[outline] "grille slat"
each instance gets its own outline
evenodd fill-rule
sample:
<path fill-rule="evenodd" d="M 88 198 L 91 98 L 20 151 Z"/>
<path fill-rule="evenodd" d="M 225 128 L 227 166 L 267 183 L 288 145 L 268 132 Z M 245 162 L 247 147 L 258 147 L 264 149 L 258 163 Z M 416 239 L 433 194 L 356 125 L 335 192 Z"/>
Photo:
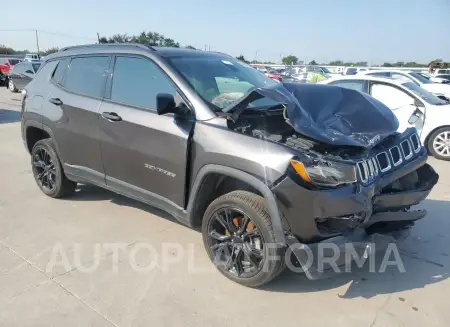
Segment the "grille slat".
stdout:
<path fill-rule="evenodd" d="M 411 146 L 408 140 L 404 140 L 404 141 L 400 143 L 400 146 L 402 150 L 403 155 L 405 160 L 409 160 L 413 155 L 413 151 Z"/>
<path fill-rule="evenodd" d="M 417 134 L 414 134 L 408 139 L 403 140 L 399 145 L 395 145 L 386 151 L 383 151 L 370 158 L 362 160 L 357 163 L 357 168 L 361 182 L 367 184 L 373 181 L 379 174 L 387 172 L 413 157 L 415 153 L 419 153 L 422 147 L 419 138 Z"/>

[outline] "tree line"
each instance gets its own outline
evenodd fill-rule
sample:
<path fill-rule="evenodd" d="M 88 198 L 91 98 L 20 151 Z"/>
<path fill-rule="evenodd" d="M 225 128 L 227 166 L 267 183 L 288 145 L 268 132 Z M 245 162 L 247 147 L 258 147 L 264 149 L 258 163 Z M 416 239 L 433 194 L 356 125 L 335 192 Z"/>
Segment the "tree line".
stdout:
<path fill-rule="evenodd" d="M 139 35 L 117 34 L 108 37 L 98 35 L 98 43 L 133 43 L 144 44 L 152 46 L 169 47 L 181 47 L 180 43 L 159 33 L 150 31 L 148 32 L 143 31 Z M 432 63 L 440 62 L 445 67 L 450 67 L 450 63 L 444 63 L 439 58 L 427 64 L 412 62 L 402 62 L 400 61 L 391 63 L 387 62 L 383 63 L 380 67 L 408 67 L 412 68 L 423 67 L 427 67 Z M 336 60 L 325 63 L 320 63 L 315 60 L 312 60 L 307 64 L 312 65 L 349 66 L 368 67 L 368 61 L 349 62 L 345 62 L 341 60 Z M 17 50 L 0 44 L 0 55 L 23 55 L 29 51 L 27 50 Z M 299 57 L 292 55 L 282 57 L 282 64 L 287 65 L 296 65 L 300 63 Z M 254 60 L 249 62 L 242 54 L 236 58 L 246 63 L 261 64 L 275 64 L 275 62 L 267 61 L 262 62 Z M 58 47 L 52 47 L 39 52 L 43 56 L 59 51 Z M 186 45 L 185 48 L 196 49 L 190 45 Z"/>

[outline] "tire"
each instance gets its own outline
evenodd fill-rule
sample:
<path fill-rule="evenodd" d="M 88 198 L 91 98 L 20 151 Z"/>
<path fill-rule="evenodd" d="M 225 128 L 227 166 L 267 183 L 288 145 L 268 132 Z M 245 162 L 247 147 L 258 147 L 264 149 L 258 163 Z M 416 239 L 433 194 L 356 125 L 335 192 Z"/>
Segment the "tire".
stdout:
<path fill-rule="evenodd" d="M 15 93 L 19 91 L 18 90 L 15 85 L 11 79 L 8 79 L 8 88 L 11 92 Z"/>
<path fill-rule="evenodd" d="M 252 287 L 258 287 L 268 283 L 280 274 L 285 269 L 285 248 L 276 245 L 271 218 L 268 213 L 266 201 L 260 196 L 250 192 L 244 191 L 233 191 L 219 197 L 210 204 L 205 212 L 202 223 L 202 231 L 204 246 L 211 260 L 222 274 L 233 281 L 245 286 Z M 217 225 L 217 216 L 227 210 L 232 212 L 230 219 L 234 222 L 236 216 L 232 214 L 242 215 L 242 220 L 247 218 L 254 228 L 249 232 L 247 228 L 243 235 L 251 233 L 255 238 L 247 238 L 246 240 L 256 241 L 259 239 L 260 248 L 255 250 L 261 254 L 258 264 L 249 268 L 247 265 L 242 273 L 238 274 L 238 268 L 233 264 L 230 270 L 226 266 L 226 262 L 218 262 L 217 255 L 213 248 L 226 243 L 234 243 L 239 234 L 239 230 L 235 233 L 228 233 L 231 240 L 229 241 L 214 243 L 216 240 L 210 236 L 213 226 Z M 248 241 L 239 241 L 238 243 L 230 244 L 225 246 L 233 248 L 230 251 L 232 257 L 235 248 L 243 247 L 239 254 L 244 260 L 250 257 L 245 255 L 250 246 Z M 251 247 L 251 254 L 256 247 Z M 245 271 L 245 269 L 250 269 L 250 271 Z M 256 260 L 247 260 L 253 262 Z"/>
<path fill-rule="evenodd" d="M 427 146 L 429 153 L 436 158 L 441 160 L 450 161 L 450 127 L 443 127 L 439 128 L 430 135 L 428 139 Z"/>
<path fill-rule="evenodd" d="M 58 157 L 51 139 L 44 139 L 35 143 L 31 152 L 31 162 L 33 175 L 37 184 L 43 193 L 52 198 L 61 198 L 69 195 L 75 191 L 77 184 L 75 182 L 68 180 L 63 171 L 61 163 Z"/>

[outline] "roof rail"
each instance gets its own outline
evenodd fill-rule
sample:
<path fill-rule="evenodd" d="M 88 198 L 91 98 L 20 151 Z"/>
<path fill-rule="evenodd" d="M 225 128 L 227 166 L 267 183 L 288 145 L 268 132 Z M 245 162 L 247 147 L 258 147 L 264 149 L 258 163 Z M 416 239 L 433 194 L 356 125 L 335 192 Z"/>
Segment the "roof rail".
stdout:
<path fill-rule="evenodd" d="M 99 48 L 118 47 L 128 47 L 132 46 L 142 48 L 149 49 L 153 51 L 157 51 L 152 46 L 148 45 L 133 43 L 103 43 L 99 44 L 90 44 L 71 46 L 65 47 L 60 50 L 60 51 L 64 51 L 80 49 L 89 48 Z"/>

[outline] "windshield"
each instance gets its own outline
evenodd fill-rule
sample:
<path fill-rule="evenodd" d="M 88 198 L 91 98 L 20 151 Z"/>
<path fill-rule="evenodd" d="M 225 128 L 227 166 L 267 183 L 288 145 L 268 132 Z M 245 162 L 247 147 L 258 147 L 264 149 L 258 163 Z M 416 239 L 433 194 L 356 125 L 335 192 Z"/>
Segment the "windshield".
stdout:
<path fill-rule="evenodd" d="M 325 73 L 330 74 L 331 73 L 326 67 L 322 67 L 322 71 Z"/>
<path fill-rule="evenodd" d="M 40 66 L 41 66 L 41 63 L 32 63 L 32 64 L 34 71 L 35 72 L 37 72 L 38 71 Z"/>
<path fill-rule="evenodd" d="M 414 72 L 407 73 L 416 79 L 422 84 L 431 84 L 434 83 L 427 78 L 418 73 Z"/>
<path fill-rule="evenodd" d="M 278 83 L 265 76 L 250 66 L 233 58 L 216 56 L 213 57 L 201 56 L 195 57 L 177 57 L 169 59 L 177 69 L 186 79 L 197 93 L 208 103 L 213 110 L 220 111 L 226 107 L 240 100 L 250 90 L 256 88 L 263 88 L 275 85 Z M 263 98 L 253 102 L 250 106 L 257 107 L 264 107 L 276 104 L 273 100 Z"/>
<path fill-rule="evenodd" d="M 402 84 L 405 87 L 413 93 L 422 99 L 426 102 L 433 105 L 443 105 L 448 103 L 429 92 L 412 82 L 407 82 Z"/>
<path fill-rule="evenodd" d="M 429 80 L 430 80 L 430 76 L 428 74 L 420 72 L 421 73 L 417 73 L 420 75 Z"/>
<path fill-rule="evenodd" d="M 15 59 L 10 59 L 8 60 L 11 65 L 15 65 L 21 62 L 21 60 Z"/>

